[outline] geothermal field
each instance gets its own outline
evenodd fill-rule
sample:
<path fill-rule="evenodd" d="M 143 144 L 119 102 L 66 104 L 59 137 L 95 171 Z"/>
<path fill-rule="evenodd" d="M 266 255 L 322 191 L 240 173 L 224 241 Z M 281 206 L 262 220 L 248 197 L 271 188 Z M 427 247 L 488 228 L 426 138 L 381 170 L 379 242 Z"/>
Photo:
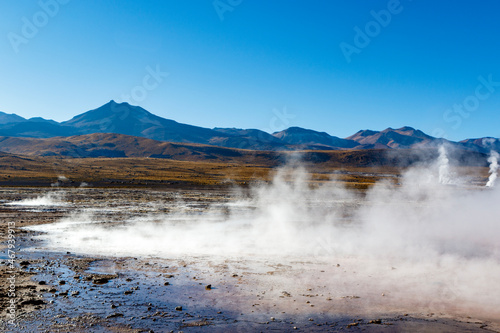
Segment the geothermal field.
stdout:
<path fill-rule="evenodd" d="M 11 266 L 7 242 L 2 253 L 2 280 L 7 281 L 15 275 L 15 312 L 6 294 L 2 295 L 2 330 L 17 332 L 233 332 L 286 331 L 452 332 L 500 331 L 500 245 L 499 240 L 500 190 L 496 187 L 497 155 L 491 154 L 489 179 L 479 174 L 458 172 L 449 164 L 444 147 L 435 161 L 410 168 L 399 174 L 382 174 L 376 184 L 365 190 L 348 189 L 331 174 L 329 180 L 319 184 L 311 182 L 308 169 L 296 164 L 278 169 L 271 182 L 256 182 L 244 187 L 172 190 L 79 187 L 71 188 L 0 188 L 0 213 L 3 220 L 11 223 L 16 239 L 15 264 Z M 14 313 L 18 326 L 8 325 L 9 313 Z M 1 232 L 9 234 L 6 224 Z"/>

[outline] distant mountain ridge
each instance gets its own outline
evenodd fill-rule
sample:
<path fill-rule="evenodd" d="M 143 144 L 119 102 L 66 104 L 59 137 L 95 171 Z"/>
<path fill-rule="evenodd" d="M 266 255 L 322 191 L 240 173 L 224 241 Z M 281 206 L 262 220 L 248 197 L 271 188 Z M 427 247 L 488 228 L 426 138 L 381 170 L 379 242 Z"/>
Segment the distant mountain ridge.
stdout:
<path fill-rule="evenodd" d="M 120 134 L 95 133 L 83 135 L 66 137 L 38 138 L 0 137 L 0 157 L 10 157 L 20 159 L 29 159 L 33 157 L 110 158 L 157 158 L 181 161 L 199 161 L 220 163 L 277 166 L 286 164 L 293 151 L 263 151 L 231 148 L 200 144 L 167 142 Z M 351 150 L 307 150 L 301 152 L 301 161 L 307 164 L 338 166 L 393 166 L 404 167 L 430 159 L 435 159 L 438 155 L 438 148 L 424 150 L 414 149 L 399 149 L 395 150 L 379 149 Z M 460 150 L 453 150 L 448 152 L 448 157 L 453 165 L 472 166 L 487 166 L 487 155 L 479 152 Z"/>
<path fill-rule="evenodd" d="M 38 117 L 26 119 L 17 115 L 0 112 L 0 135 L 5 142 L 6 137 L 21 138 L 40 138 L 71 137 L 101 133 L 112 133 L 166 142 L 190 143 L 242 149 L 261 150 L 344 150 L 434 148 L 444 143 L 459 149 L 482 153 L 488 153 L 491 149 L 500 151 L 500 140 L 495 138 L 484 138 L 468 139 L 456 142 L 430 136 L 419 130 L 408 126 L 396 129 L 390 128 L 380 131 L 362 130 L 346 138 L 340 138 L 326 133 L 298 127 L 292 127 L 272 134 L 256 129 L 216 128 L 212 129 L 185 124 L 157 116 L 138 106 L 133 106 L 127 103 L 117 103 L 113 100 L 100 107 L 80 114 L 67 121 L 59 122 Z M 12 145 L 9 145 L 9 152 L 15 151 Z"/>

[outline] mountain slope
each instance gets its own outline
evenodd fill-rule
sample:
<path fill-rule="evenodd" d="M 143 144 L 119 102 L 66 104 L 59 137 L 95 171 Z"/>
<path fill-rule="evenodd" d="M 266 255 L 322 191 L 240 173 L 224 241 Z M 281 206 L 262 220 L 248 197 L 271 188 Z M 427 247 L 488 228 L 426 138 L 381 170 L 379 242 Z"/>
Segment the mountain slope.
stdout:
<path fill-rule="evenodd" d="M 55 121 L 50 119 L 46 119 L 41 117 L 33 117 L 28 119 L 29 122 L 38 123 L 48 123 L 54 125 L 58 125 L 59 123 Z"/>
<path fill-rule="evenodd" d="M 53 120 L 49 120 L 39 117 L 35 117 L 27 119 L 14 114 L 7 114 L 0 111 L 0 136 L 28 137 L 43 138 L 58 136 L 65 136 L 74 134 L 74 130 L 70 128 L 61 125 Z"/>
<path fill-rule="evenodd" d="M 74 130 L 71 128 L 66 126 L 62 126 L 57 123 L 55 124 L 49 121 L 28 120 L 23 122 L 5 124 L 0 126 L 0 136 L 24 137 L 43 138 L 48 138 L 58 136 L 69 136 L 74 134 Z"/>
<path fill-rule="evenodd" d="M 0 111 L 0 124 L 6 124 L 13 123 L 17 123 L 26 121 L 26 119 L 15 114 L 9 114 Z"/>
<path fill-rule="evenodd" d="M 134 106 L 127 103 L 117 103 L 111 100 L 110 102 L 96 109 L 88 111 L 69 120 L 61 123 L 61 125 L 72 127 L 76 129 L 79 134 L 104 133 L 113 133 L 144 137 L 156 140 L 178 142 L 209 143 L 210 139 L 215 136 L 225 136 L 222 134 L 210 129 L 189 125 L 179 123 L 175 121 L 159 117 L 151 113 L 140 107 Z"/>
<path fill-rule="evenodd" d="M 59 156 L 80 158 L 95 157 L 144 157 L 167 158 L 182 160 L 208 160 L 229 161 L 233 158 L 251 154 L 247 151 L 229 148 L 187 143 L 175 143 L 158 141 L 150 139 L 113 133 L 95 133 L 85 135 L 49 138 L 28 138 L 0 137 L 0 151 L 31 156 Z"/>
<path fill-rule="evenodd" d="M 287 129 L 279 132 L 273 133 L 273 136 L 288 144 L 297 146 L 303 149 L 328 149 L 351 148 L 355 147 L 357 144 L 353 141 L 332 136 L 324 132 L 319 132 L 298 127 L 291 127 Z"/>
<path fill-rule="evenodd" d="M 496 150 L 494 151 L 500 152 L 500 140 L 496 138 L 488 137 L 483 137 L 485 138 L 468 139 L 460 141 L 459 144 L 463 146 L 466 149 L 472 150 L 483 153 L 488 154 L 492 150 Z"/>
<path fill-rule="evenodd" d="M 394 148 L 410 148 L 418 146 L 426 146 L 436 139 L 420 131 L 410 127 L 401 127 L 403 128 L 396 129 L 388 128 L 382 131 L 361 130 L 353 135 L 346 138 L 346 139 L 356 141 L 361 147 Z"/>
<path fill-rule="evenodd" d="M 294 149 L 285 143 L 277 138 L 266 132 L 256 129 L 219 128 L 214 128 L 214 130 L 229 136 L 230 137 L 215 137 L 210 140 L 210 144 L 227 147 L 246 149 L 269 150 L 281 150 Z"/>
<path fill-rule="evenodd" d="M 282 144 L 283 142 L 277 138 L 270 134 L 261 130 L 255 129 L 248 129 L 226 128 L 217 128 L 217 127 L 213 130 L 229 135 L 234 136 L 238 136 L 250 139 L 254 141 L 258 141 L 267 143 L 271 143 Z"/>

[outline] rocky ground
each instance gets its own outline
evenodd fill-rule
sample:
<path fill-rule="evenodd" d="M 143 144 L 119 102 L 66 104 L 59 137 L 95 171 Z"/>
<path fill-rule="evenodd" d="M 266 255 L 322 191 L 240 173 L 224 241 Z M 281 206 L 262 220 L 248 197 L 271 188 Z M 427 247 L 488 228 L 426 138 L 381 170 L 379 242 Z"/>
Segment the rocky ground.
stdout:
<path fill-rule="evenodd" d="M 2 289 L 0 293 L 0 328 L 7 332 L 188 332 L 319 331 L 418 332 L 500 332 L 500 320 L 493 315 L 472 310 L 468 313 L 443 306 L 439 301 L 423 306 L 421 301 L 400 304 L 402 291 L 394 290 L 390 285 L 376 284 L 361 289 L 353 287 L 365 280 L 358 279 L 349 259 L 333 261 L 314 261 L 301 258 L 245 258 L 216 256 L 174 256 L 170 258 L 150 256 L 103 256 L 74 253 L 69 249 L 57 250 L 46 247 L 38 232 L 23 229 L 23 227 L 54 222 L 83 207 L 94 207 L 101 215 L 118 223 L 123 216 L 171 212 L 179 198 L 193 210 L 202 210 L 211 203 L 231 201 L 228 192 L 183 191 L 179 192 L 120 189 L 67 189 L 59 196 L 53 197 L 60 205 L 26 205 L 14 206 L 7 203 L 43 195 L 52 189 L 25 189 L 5 188 L 0 190 L 0 228 L 2 244 L 0 259 L 0 278 Z M 9 260 L 8 245 L 8 234 L 15 234 L 15 253 L 14 264 Z M 11 289 L 15 290 L 15 297 L 10 297 Z M 13 299 L 15 307 L 10 306 Z"/>

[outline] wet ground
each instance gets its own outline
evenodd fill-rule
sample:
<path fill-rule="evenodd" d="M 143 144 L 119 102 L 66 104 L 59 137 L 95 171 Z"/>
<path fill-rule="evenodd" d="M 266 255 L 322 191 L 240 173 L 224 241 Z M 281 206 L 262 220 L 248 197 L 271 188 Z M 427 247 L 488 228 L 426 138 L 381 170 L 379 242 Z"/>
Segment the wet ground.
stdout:
<path fill-rule="evenodd" d="M 412 287 L 413 279 L 396 286 L 373 279 L 371 266 L 365 269 L 356 258 L 328 258 L 266 255 L 260 254 L 240 256 L 231 254 L 183 254 L 171 247 L 170 256 L 162 252 L 155 256 L 158 244 L 149 252 L 135 248 L 146 244 L 129 244 L 128 249 L 114 252 L 103 244 L 103 253 L 97 248 L 84 251 L 82 245 L 48 239 L 44 233 L 62 230 L 35 226 L 46 224 L 56 225 L 62 219 L 91 211 L 92 223 L 112 231 L 134 218 L 174 215 L 180 211 L 193 215 L 202 214 L 211 206 L 211 216 L 225 215 L 225 207 L 235 201 L 235 195 L 225 191 L 164 191 L 113 189 L 12 189 L 0 189 L 0 209 L 2 244 L 7 246 L 10 221 L 16 238 L 14 265 L 9 262 L 8 248 L 4 247 L 0 255 L 2 284 L 0 330 L 16 332 L 227 332 L 291 331 L 448 332 L 500 332 L 500 320 L 495 316 L 498 312 L 484 312 L 465 307 L 454 308 L 452 299 L 438 286 L 402 303 L 402 299 Z M 401 269 L 379 262 L 377 268 L 382 277 L 395 277 Z M 15 297 L 9 297 L 10 276 L 15 276 Z M 15 301 L 15 312 L 9 306 L 11 299 Z M 164 243 L 164 247 L 180 246 Z"/>

